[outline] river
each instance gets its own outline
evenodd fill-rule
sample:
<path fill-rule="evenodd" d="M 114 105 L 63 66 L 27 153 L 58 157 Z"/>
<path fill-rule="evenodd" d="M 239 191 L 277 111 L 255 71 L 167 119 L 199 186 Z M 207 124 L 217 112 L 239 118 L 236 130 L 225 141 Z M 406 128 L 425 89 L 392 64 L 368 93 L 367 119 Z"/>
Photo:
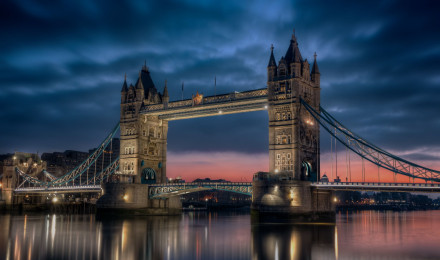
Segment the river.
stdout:
<path fill-rule="evenodd" d="M 136 259 L 253 259 L 434 259 L 440 259 L 440 211 L 418 211 L 398 212 L 360 211 L 358 212 L 338 212 L 335 224 L 298 225 L 265 223 L 252 223 L 249 213 L 244 212 L 186 212 L 179 216 L 139 217 L 127 218 L 98 218 L 93 215 L 56 215 L 52 214 L 0 215 L 0 259 L 119 259 L 123 260 Z"/>

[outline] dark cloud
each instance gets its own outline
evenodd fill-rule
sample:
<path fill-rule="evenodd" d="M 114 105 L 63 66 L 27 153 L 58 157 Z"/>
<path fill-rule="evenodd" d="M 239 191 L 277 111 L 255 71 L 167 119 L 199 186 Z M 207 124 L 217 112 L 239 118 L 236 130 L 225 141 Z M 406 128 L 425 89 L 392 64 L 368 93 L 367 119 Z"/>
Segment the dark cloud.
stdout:
<path fill-rule="evenodd" d="M 322 105 L 349 128 L 380 146 L 396 151 L 438 147 L 440 84 L 440 35 L 439 4 L 433 1 L 294 1 L 258 2 L 234 1 L 133 1 L 117 2 L 85 1 L 7 1 L 0 4 L 0 123 L 0 154 L 16 150 L 32 152 L 71 149 L 85 150 L 97 145 L 119 119 L 119 92 L 126 72 L 130 83 L 135 83 L 138 71 L 146 59 L 157 87 L 161 91 L 167 78 L 171 100 L 181 99 L 180 85 L 185 82 L 185 98 L 197 90 L 207 95 L 213 94 L 214 77 L 217 77 L 217 93 L 261 88 L 266 85 L 266 67 L 269 55 L 269 46 L 273 42 L 277 61 L 286 52 L 292 30 L 295 27 L 303 57 L 312 60 L 314 50 L 318 53 L 322 87 Z M 170 122 L 169 151 L 237 151 L 251 153 L 266 153 L 268 145 L 267 135 L 267 112 L 262 112 Z M 417 160 L 438 158 L 430 153 L 415 153 L 412 157 Z M 322 142 L 322 152 L 329 151 L 329 142 Z"/>

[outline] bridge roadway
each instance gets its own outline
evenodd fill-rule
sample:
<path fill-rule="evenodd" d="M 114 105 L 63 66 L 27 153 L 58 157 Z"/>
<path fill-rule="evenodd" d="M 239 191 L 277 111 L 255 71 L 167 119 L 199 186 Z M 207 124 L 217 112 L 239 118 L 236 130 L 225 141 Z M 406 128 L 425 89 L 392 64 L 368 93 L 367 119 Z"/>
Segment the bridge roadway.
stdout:
<path fill-rule="evenodd" d="M 16 194 L 32 194 L 39 193 L 37 194 L 54 193 L 85 193 L 102 192 L 102 189 L 100 185 L 76 185 L 74 186 L 62 186 L 40 187 L 28 187 L 18 188 L 14 190 L 15 195 Z"/>
<path fill-rule="evenodd" d="M 252 183 L 248 182 L 191 182 L 189 183 L 177 183 L 155 184 L 150 184 L 149 195 L 150 198 L 165 198 L 174 196 L 178 196 L 189 193 L 194 192 L 214 189 L 239 193 L 252 196 Z M 310 185 L 322 190 L 347 191 L 371 191 L 394 192 L 429 192 L 440 193 L 440 184 L 434 183 L 387 183 L 365 182 L 315 182 Z M 68 186 L 46 187 L 26 187 L 14 189 L 16 194 L 54 193 L 74 193 L 97 192 L 102 192 L 101 185 L 83 185 L 81 186 Z"/>

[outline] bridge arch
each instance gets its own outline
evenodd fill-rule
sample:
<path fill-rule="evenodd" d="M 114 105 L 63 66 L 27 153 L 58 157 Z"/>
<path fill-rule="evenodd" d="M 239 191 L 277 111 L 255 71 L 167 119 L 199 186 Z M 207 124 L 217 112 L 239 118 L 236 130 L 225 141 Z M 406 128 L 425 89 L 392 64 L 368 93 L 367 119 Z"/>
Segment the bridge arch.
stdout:
<path fill-rule="evenodd" d="M 141 177 L 141 183 L 144 184 L 155 184 L 157 179 L 157 175 L 154 169 L 147 167 L 142 170 Z"/>

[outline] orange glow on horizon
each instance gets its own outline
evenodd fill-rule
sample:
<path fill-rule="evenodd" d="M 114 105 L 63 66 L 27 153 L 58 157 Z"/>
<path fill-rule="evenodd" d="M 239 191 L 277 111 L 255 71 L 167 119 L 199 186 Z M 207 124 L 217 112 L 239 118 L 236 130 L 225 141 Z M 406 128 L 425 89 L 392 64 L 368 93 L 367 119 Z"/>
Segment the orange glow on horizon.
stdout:
<path fill-rule="evenodd" d="M 224 179 L 229 181 L 240 182 L 251 182 L 253 174 L 259 171 L 268 171 L 269 165 L 269 158 L 268 154 L 250 154 L 234 152 L 200 152 L 178 153 L 169 152 L 167 156 L 167 177 L 174 178 L 181 176 L 187 183 L 199 178 Z M 331 181 L 338 175 L 342 182 L 350 181 L 350 171 L 347 170 L 346 156 L 345 152 L 338 153 L 337 174 L 336 173 L 336 164 L 333 157 L 333 176 L 332 173 L 332 165 L 329 153 L 321 156 L 321 176 L 326 174 Z M 351 171 L 351 182 L 362 182 L 362 162 L 359 156 L 351 155 L 350 165 Z M 404 183 L 413 182 L 412 178 L 400 175 L 393 176 L 395 174 L 380 167 L 379 171 L 380 177 L 380 182 L 397 182 Z M 365 182 L 379 182 L 378 167 L 369 161 L 364 160 L 365 170 Z M 417 161 L 418 164 L 434 169 L 440 169 L 440 162 L 426 161 Z M 415 179 L 414 183 L 424 183 L 426 181 Z"/>

